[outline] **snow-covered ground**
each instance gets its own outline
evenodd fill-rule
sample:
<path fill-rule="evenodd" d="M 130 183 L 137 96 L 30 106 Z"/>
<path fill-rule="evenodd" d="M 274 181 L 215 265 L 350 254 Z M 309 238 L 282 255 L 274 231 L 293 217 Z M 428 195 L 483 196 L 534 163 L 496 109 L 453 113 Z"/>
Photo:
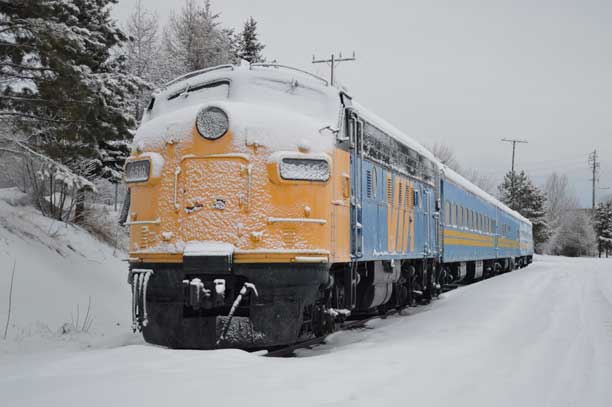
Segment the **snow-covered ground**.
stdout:
<path fill-rule="evenodd" d="M 99 241 L 83 229 L 44 217 L 27 203 L 26 197 L 14 188 L 0 189 L 0 358 L 17 353 L 37 352 L 50 349 L 80 348 L 135 341 L 126 335 L 130 326 L 130 289 L 127 283 L 127 263 L 123 261 L 128 254 Z M 11 318 L 6 341 L 2 341 L 7 315 L 9 289 L 13 264 L 15 268 Z M 89 303 L 90 309 L 87 318 L 91 325 L 89 332 L 82 332 Z"/>
<path fill-rule="evenodd" d="M 326 406 L 358 405 L 483 406 L 609 406 L 612 402 L 612 260 L 538 257 L 532 266 L 447 293 L 430 305 L 369 324 L 369 328 L 334 334 L 326 345 L 300 353 L 298 358 L 274 359 L 236 350 L 206 351 L 177 351 L 146 345 L 129 333 L 129 294 L 125 280 L 125 264 L 107 247 L 80 230 L 64 225 L 51 241 L 47 240 L 49 223 L 27 208 L 11 206 L 0 200 L 0 322 L 4 323 L 8 268 L 14 257 L 18 259 L 13 320 L 18 326 L 9 330 L 9 341 L 0 341 L 0 406 L 167 406 L 171 405 Z M 77 302 L 84 306 L 92 295 L 96 321 L 89 334 L 60 335 L 56 329 L 74 313 Z M 24 326 L 38 323 L 50 328 L 44 341 L 36 330 L 24 332 Z M 29 228 L 34 237 L 22 233 Z M 52 253 L 61 246 L 62 255 Z M 32 353 L 34 343 L 40 346 Z"/>

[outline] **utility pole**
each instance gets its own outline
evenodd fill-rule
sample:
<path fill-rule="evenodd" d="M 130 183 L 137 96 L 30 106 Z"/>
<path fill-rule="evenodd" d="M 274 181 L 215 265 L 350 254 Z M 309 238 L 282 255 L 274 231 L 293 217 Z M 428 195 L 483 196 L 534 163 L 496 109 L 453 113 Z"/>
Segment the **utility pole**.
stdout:
<path fill-rule="evenodd" d="M 355 61 L 356 59 L 355 52 L 353 51 L 352 57 L 348 58 L 343 58 L 341 52 L 337 57 L 332 53 L 330 59 L 321 59 L 317 60 L 313 54 L 312 64 L 316 64 L 321 63 L 325 63 L 329 64 L 331 69 L 330 78 L 330 83 L 333 87 L 334 83 L 334 72 L 335 68 L 340 62 L 347 61 Z"/>
<path fill-rule="evenodd" d="M 511 197 L 512 209 L 516 209 L 515 204 L 515 185 L 514 187 L 515 179 L 515 165 L 516 143 L 528 143 L 528 140 L 510 139 L 503 139 L 500 141 L 512 143 L 512 153 L 511 176 Z"/>
<path fill-rule="evenodd" d="M 511 169 L 512 173 L 514 173 L 515 165 L 515 160 L 516 144 L 519 143 L 527 143 L 529 142 L 525 140 L 513 139 L 503 139 L 500 141 L 512 143 L 512 164 Z"/>
<path fill-rule="evenodd" d="M 589 154 L 589 159 L 588 161 L 592 171 L 592 208 L 593 212 L 595 211 L 596 201 L 596 193 L 600 163 L 598 162 L 597 151 L 598 150 L 594 150 L 593 152 Z"/>

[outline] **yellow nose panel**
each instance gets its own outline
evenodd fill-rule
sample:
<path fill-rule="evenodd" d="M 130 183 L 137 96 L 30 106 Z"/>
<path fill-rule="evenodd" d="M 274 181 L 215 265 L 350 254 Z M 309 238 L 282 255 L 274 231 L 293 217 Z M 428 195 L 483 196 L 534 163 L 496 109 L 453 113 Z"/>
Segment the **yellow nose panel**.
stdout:
<path fill-rule="evenodd" d="M 326 182 L 303 181 L 297 182 L 272 182 L 268 163 L 271 151 L 260 146 L 234 146 L 231 132 L 216 141 L 205 140 L 194 130 L 192 143 L 178 144 L 168 143 L 157 152 L 166 160 L 158 182 L 130 184 L 132 197 L 131 208 L 131 259 L 137 261 L 180 262 L 185 244 L 191 241 L 215 241 L 232 244 L 235 248 L 234 262 L 304 261 L 350 261 L 349 232 L 349 195 L 349 153 L 338 149 L 329 152 L 331 175 Z M 140 222 L 146 222 L 146 231 Z"/>

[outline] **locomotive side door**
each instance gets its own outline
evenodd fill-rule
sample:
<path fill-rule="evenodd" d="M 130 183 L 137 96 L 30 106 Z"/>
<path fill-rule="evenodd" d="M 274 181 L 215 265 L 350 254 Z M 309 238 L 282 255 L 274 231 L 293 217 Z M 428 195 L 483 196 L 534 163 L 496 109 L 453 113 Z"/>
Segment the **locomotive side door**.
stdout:
<path fill-rule="evenodd" d="M 428 238 L 428 242 L 427 242 L 430 255 L 435 255 L 438 249 L 437 244 L 437 235 L 438 221 L 436 207 L 436 201 L 435 196 L 433 190 L 428 188 L 425 194 L 426 198 L 426 214 L 427 218 Z"/>
<path fill-rule="evenodd" d="M 355 112 L 349 111 L 347 115 L 350 143 L 351 199 L 350 197 L 351 215 L 351 254 L 354 259 L 359 258 L 363 256 L 363 235 L 362 202 L 362 177 L 363 167 L 362 163 L 363 159 L 363 123 Z"/>
<path fill-rule="evenodd" d="M 425 250 L 426 255 L 431 254 L 432 246 L 432 232 L 431 203 L 431 194 L 430 190 L 426 187 L 424 187 L 422 196 L 423 202 L 423 211 L 424 225 L 426 229 L 426 233 L 425 234 L 426 238 L 425 245 Z"/>

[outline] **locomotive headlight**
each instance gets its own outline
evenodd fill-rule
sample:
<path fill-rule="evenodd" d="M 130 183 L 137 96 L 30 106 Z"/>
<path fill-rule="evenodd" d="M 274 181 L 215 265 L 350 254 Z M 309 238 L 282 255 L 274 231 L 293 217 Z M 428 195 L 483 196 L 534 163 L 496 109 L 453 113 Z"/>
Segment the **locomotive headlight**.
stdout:
<path fill-rule="evenodd" d="M 130 183 L 133 182 L 143 182 L 149 180 L 150 170 L 150 160 L 138 160 L 136 161 L 130 161 L 126 164 L 125 169 L 125 174 L 126 182 Z"/>
<path fill-rule="evenodd" d="M 198 114 L 196 120 L 196 127 L 200 135 L 209 140 L 215 140 L 223 136 L 227 131 L 229 127 L 229 120 L 227 114 L 221 109 L 217 107 L 208 107 L 201 110 Z"/>
<path fill-rule="evenodd" d="M 330 175 L 330 169 L 329 162 L 323 159 L 303 158 L 292 158 L 286 157 L 281 160 L 280 165 L 280 174 L 283 179 L 288 180 L 318 181 L 323 182 L 328 180 Z"/>

